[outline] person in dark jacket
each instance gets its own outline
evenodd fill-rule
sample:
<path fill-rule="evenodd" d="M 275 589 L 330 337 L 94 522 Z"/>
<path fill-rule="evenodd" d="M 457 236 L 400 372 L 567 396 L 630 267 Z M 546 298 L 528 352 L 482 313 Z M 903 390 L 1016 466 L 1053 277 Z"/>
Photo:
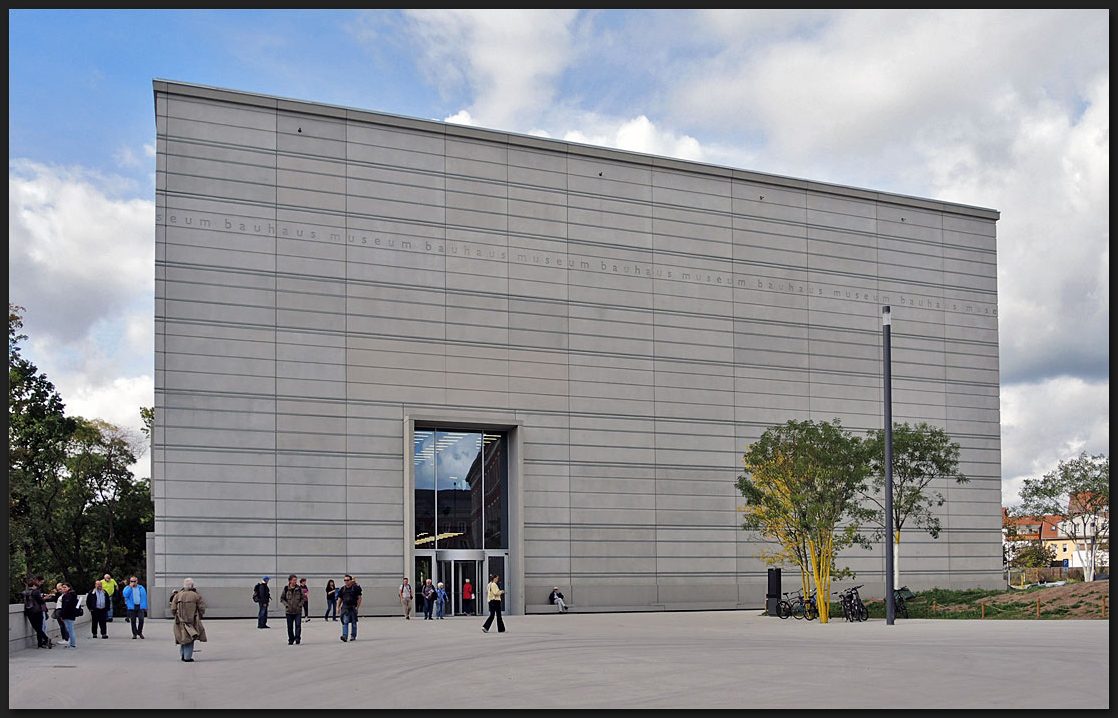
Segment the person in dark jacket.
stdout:
<path fill-rule="evenodd" d="M 258 603 L 258 629 L 270 628 L 267 624 L 268 612 L 268 608 L 270 601 L 269 576 L 264 576 L 261 582 L 256 585 L 254 589 L 253 600 Z"/>
<path fill-rule="evenodd" d="M 329 579 L 325 587 L 326 597 L 326 611 L 324 615 L 324 621 L 330 620 L 332 613 L 334 622 L 338 620 L 337 613 L 337 592 L 335 583 L 333 579 Z"/>
<path fill-rule="evenodd" d="M 74 629 L 74 622 L 79 614 L 79 596 L 67 582 L 62 582 L 61 585 L 63 592 L 59 600 L 59 609 L 60 619 L 65 623 L 69 637 L 69 643 L 62 646 L 62 648 L 76 649 L 76 633 Z"/>
<path fill-rule="evenodd" d="M 92 637 L 96 639 L 98 630 L 100 629 L 102 639 L 107 639 L 107 622 L 109 615 L 109 608 L 111 604 L 111 596 L 104 590 L 102 580 L 97 580 L 93 589 L 86 595 L 86 605 L 90 612 Z"/>
<path fill-rule="evenodd" d="M 428 578 L 421 590 L 420 595 L 423 601 L 423 611 L 425 620 L 433 620 L 432 615 L 436 598 L 436 588 L 433 584 L 432 579 Z"/>
<path fill-rule="evenodd" d="M 281 594 L 281 603 L 285 609 L 285 617 L 287 621 L 288 637 L 288 645 L 301 644 L 301 618 L 304 596 L 303 591 L 298 584 L 296 574 L 290 574 L 288 581 Z"/>
<path fill-rule="evenodd" d="M 37 648 L 52 648 L 53 644 L 44 629 L 44 614 L 46 610 L 46 602 L 35 580 L 30 578 L 23 593 L 24 605 L 24 615 L 34 630 L 37 638 Z"/>
<path fill-rule="evenodd" d="M 555 605 L 560 613 L 566 612 L 568 608 L 565 603 L 564 596 L 560 591 L 558 587 L 554 587 L 549 597 L 549 603 Z"/>

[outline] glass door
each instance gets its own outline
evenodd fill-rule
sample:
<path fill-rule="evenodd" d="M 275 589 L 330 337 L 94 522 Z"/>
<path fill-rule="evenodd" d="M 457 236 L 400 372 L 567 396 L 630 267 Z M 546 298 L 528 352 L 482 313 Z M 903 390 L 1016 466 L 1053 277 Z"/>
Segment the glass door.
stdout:
<path fill-rule="evenodd" d="M 427 578 L 433 578 L 432 563 L 432 557 L 427 555 L 417 555 L 415 558 L 415 574 L 412 581 L 413 592 L 417 599 L 421 589 L 425 584 Z"/>
<path fill-rule="evenodd" d="M 506 593 L 501 595 L 501 609 L 502 613 L 507 612 L 507 603 L 505 599 L 508 594 L 508 576 L 506 575 L 507 555 L 499 554 L 495 555 L 491 554 L 487 556 L 488 571 L 485 580 L 486 589 L 489 582 L 489 575 L 498 575 L 498 587 L 504 590 Z M 486 600 L 485 605 L 488 614 L 488 603 Z"/>

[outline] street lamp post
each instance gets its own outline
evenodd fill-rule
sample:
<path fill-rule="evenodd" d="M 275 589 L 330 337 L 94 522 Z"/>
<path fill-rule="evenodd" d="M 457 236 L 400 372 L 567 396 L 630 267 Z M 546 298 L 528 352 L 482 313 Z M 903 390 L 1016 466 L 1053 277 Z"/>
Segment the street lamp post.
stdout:
<path fill-rule="evenodd" d="M 884 400 L 885 445 L 884 450 L 885 480 L 885 493 L 884 502 L 886 547 L 885 552 L 886 593 L 885 600 L 887 625 L 893 625 L 895 618 L 894 546 L 893 509 L 892 405 L 891 392 L 891 315 L 889 305 L 882 308 L 883 330 Z"/>

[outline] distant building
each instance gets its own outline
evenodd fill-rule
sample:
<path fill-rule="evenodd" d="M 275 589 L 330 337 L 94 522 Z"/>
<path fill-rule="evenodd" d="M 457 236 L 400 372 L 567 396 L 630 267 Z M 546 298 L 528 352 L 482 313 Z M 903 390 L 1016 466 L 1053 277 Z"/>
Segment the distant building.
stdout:
<path fill-rule="evenodd" d="M 1004 530 L 1004 543 L 1010 555 L 1031 543 L 1038 543 L 1051 551 L 1053 568 L 1083 569 L 1089 560 L 1092 543 L 1097 543 L 1099 548 L 1095 556 L 1095 570 L 1109 568 L 1109 545 L 1108 522 L 1104 524 L 1104 530 L 1093 530 L 1082 525 L 1082 521 L 1069 520 L 1066 515 L 1055 515 L 1012 517 L 1003 508 Z"/>
<path fill-rule="evenodd" d="M 960 469 L 973 481 L 934 487 L 946 496 L 939 539 L 906 530 L 902 575 L 910 588 L 1000 586 L 1000 447 L 996 211 L 987 209 L 405 117 L 156 80 L 156 407 L 152 454 L 156 524 L 151 543 L 151 589 L 166 596 L 188 574 L 202 586 L 213 615 L 256 615 L 247 595 L 260 576 L 296 573 L 319 585 L 352 572 L 364 587 L 363 611 L 394 614 L 400 578 L 444 580 L 457 612 L 465 578 L 482 591 L 489 573 L 501 574 L 509 612 L 545 610 L 550 587 L 559 586 L 577 611 L 761 608 L 766 590 L 765 543 L 741 530 L 735 481 L 744 449 L 768 427 L 794 419 L 834 420 L 857 432 L 882 427 L 882 305 L 892 306 L 894 419 L 942 426 L 962 447 Z M 869 596 L 884 590 L 881 548 L 844 554 Z"/>

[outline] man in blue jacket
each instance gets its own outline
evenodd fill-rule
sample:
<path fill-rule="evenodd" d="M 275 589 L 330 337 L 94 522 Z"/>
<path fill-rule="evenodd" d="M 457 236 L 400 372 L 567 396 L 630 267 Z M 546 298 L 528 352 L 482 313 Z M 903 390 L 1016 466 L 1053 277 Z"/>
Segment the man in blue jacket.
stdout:
<path fill-rule="evenodd" d="M 145 613 L 148 608 L 147 594 L 145 588 L 139 584 L 137 576 L 130 576 L 127 586 L 123 590 L 123 596 L 132 630 L 132 638 L 144 639 L 143 630 Z"/>

